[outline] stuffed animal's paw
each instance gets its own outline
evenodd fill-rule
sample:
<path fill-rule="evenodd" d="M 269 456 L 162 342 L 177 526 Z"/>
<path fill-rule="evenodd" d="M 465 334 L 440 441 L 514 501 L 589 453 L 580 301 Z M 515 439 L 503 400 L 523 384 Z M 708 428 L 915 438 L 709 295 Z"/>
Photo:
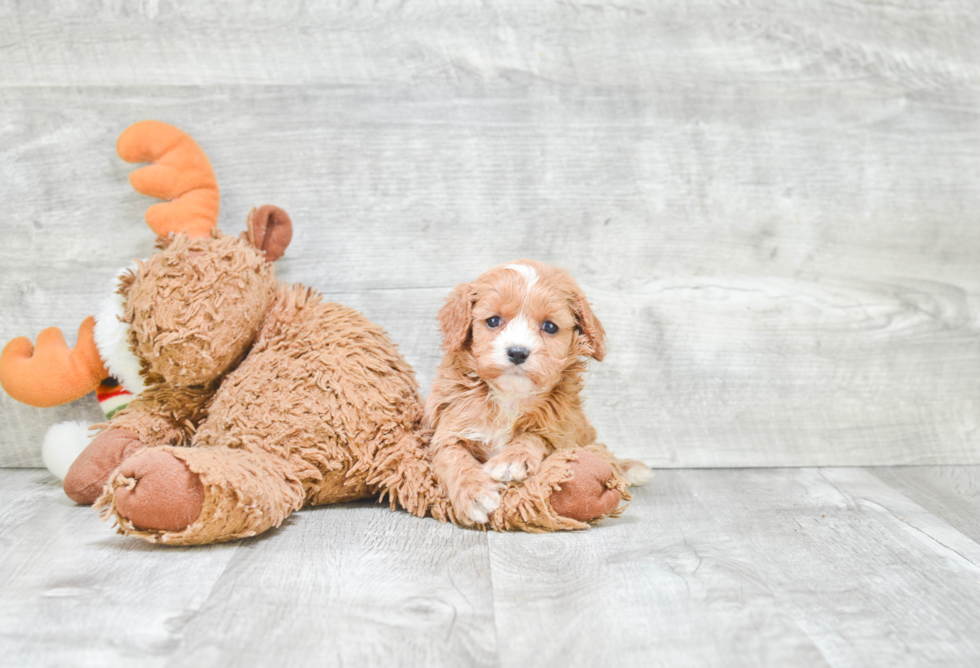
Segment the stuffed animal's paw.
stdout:
<path fill-rule="evenodd" d="M 552 493 L 550 500 L 553 509 L 561 516 L 583 522 L 595 520 L 610 514 L 618 507 L 622 498 L 619 490 L 607 488 L 607 482 L 613 477 L 613 470 L 610 464 L 601 458 L 586 451 L 577 456 L 576 460 L 568 463 L 573 472 L 571 478 L 562 483 L 560 489 Z"/>
<path fill-rule="evenodd" d="M 124 429 L 109 429 L 97 435 L 87 447 L 77 456 L 64 477 L 63 488 L 67 496 L 78 504 L 88 505 L 94 503 L 102 493 L 103 488 L 113 470 L 117 468 L 125 459 L 145 445 L 135 433 Z"/>
<path fill-rule="evenodd" d="M 129 520 L 137 529 L 175 532 L 185 529 L 199 517 L 203 508 L 205 492 L 199 476 L 188 469 L 186 464 L 165 450 L 149 449 L 126 460 L 119 468 L 119 473 L 126 479 L 126 484 L 116 488 L 114 494 L 114 506 L 119 515 Z"/>

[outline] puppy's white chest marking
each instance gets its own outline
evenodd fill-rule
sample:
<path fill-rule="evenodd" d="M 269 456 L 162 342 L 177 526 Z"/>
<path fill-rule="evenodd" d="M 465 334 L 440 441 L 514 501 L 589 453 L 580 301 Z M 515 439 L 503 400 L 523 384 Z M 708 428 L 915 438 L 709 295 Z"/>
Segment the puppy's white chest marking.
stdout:
<path fill-rule="evenodd" d="M 483 429 L 479 430 L 465 430 L 461 435 L 467 439 L 485 444 L 488 456 L 499 452 L 509 445 L 513 439 L 513 433 L 514 421 L 508 425 L 504 426 L 495 424 L 485 425 Z"/>
<path fill-rule="evenodd" d="M 485 442 L 491 446 L 492 452 L 497 453 L 510 445 L 513 440 L 515 426 L 520 417 L 524 414 L 528 396 L 522 393 L 518 394 L 499 392 L 492 392 L 491 397 L 497 408 L 497 413 L 494 420 L 489 425 L 486 431 L 489 435 Z"/>
<path fill-rule="evenodd" d="M 514 424 L 523 413 L 523 408 L 522 404 L 527 397 L 522 394 L 517 394 L 498 392 L 493 392 L 491 396 L 498 409 L 497 415 L 493 425 L 507 425 L 509 430 L 513 429 Z"/>
<path fill-rule="evenodd" d="M 515 397 L 501 394 L 493 393 L 492 398 L 498 409 L 494 419 L 486 421 L 477 428 L 464 431 L 461 435 L 465 438 L 486 444 L 489 455 L 496 454 L 511 444 L 517 421 L 523 413 L 522 404 L 525 398 L 524 396 Z"/>

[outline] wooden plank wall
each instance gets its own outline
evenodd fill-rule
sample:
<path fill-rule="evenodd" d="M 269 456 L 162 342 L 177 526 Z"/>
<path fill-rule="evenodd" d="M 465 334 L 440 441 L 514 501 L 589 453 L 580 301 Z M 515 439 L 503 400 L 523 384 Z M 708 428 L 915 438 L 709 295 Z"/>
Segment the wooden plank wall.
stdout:
<path fill-rule="evenodd" d="M 364 311 L 398 341 L 427 391 L 439 354 L 433 315 L 451 286 L 501 262 L 528 256 L 566 266 L 582 281 L 610 335 L 610 355 L 590 376 L 589 408 L 602 438 L 618 451 L 661 467 L 980 463 L 980 323 L 980 15 L 973 1 L 821 4 L 764 0 L 750 7 L 728 2 L 416 2 L 52 2 L 0 4 L 0 341 L 57 324 L 69 334 L 97 307 L 117 269 L 153 250 L 142 215 L 149 202 L 127 187 L 127 167 L 114 154 L 114 137 L 132 121 L 156 117 L 189 130 L 209 152 L 223 188 L 222 228 L 239 232 L 249 207 L 271 201 L 292 214 L 297 234 L 278 271 L 284 280 L 304 282 Z M 2 396 L 0 466 L 36 466 L 46 426 L 63 419 L 98 419 L 94 399 L 50 410 L 30 409 Z"/>

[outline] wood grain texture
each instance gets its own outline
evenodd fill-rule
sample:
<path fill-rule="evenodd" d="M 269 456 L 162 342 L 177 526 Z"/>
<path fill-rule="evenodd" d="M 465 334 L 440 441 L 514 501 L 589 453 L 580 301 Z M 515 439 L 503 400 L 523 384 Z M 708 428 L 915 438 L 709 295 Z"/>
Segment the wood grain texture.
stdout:
<path fill-rule="evenodd" d="M 44 498 L 43 504 L 34 504 L 36 512 L 4 534 L 0 558 L 0 643 L 4 663 L 17 666 L 122 665 L 138 660 L 141 665 L 163 665 L 162 658 L 174 650 L 188 621 L 207 600 L 214 585 L 238 547 L 237 543 L 199 549 L 159 550 L 150 545 L 130 542 L 123 545 L 90 507 L 79 507 L 66 498 L 51 475 L 34 470 L 1 472 L 5 483 L 23 481 L 28 485 L 3 485 L 4 506 Z"/>
<path fill-rule="evenodd" d="M 591 665 L 598 655 L 646 665 L 755 666 L 969 665 L 980 657 L 980 580 L 980 545 L 861 469 L 770 469 L 766 470 L 660 471 L 652 488 L 641 490 L 623 521 L 607 523 L 583 538 L 576 535 L 491 535 L 490 543 L 496 612 L 502 664 L 520 666 L 533 651 L 538 666 Z M 973 469 L 963 475 L 977 480 Z"/>
<path fill-rule="evenodd" d="M 980 660 L 980 544 L 958 528 L 959 504 L 973 504 L 980 481 L 979 467 L 661 470 L 652 486 L 639 490 L 626 514 L 585 532 L 547 535 L 489 534 L 459 529 L 363 503 L 304 510 L 265 537 L 206 548 L 152 546 L 111 533 L 90 508 L 74 506 L 58 493 L 50 475 L 38 470 L 0 470 L 0 652 L 5 664 L 20 666 L 402 665 L 590 666 L 612 661 L 658 666 L 971 666 Z M 908 483 L 938 479 L 957 480 L 953 486 Z M 898 487 L 883 482 L 894 474 Z"/>
<path fill-rule="evenodd" d="M 979 545 L 861 469 L 807 469 L 776 472 L 748 472 L 744 475 L 722 473 L 685 477 L 692 493 L 718 517 L 726 532 L 741 536 L 767 586 L 779 592 L 777 599 L 780 610 L 792 617 L 815 642 L 822 655 L 831 665 L 918 665 L 950 663 L 970 664 L 980 655 L 980 618 L 977 614 L 980 565 Z"/>
<path fill-rule="evenodd" d="M 770 1 L 747 4 L 712 0 L 695 3 L 622 0 L 612 3 L 564 2 L 560 0 L 441 3 L 437 1 L 289 0 L 271 5 L 257 1 L 196 3 L 191 0 L 149 0 L 136 5 L 52 0 L 44 3 L 0 5 L 0 42 L 5 47 L 0 76 L 8 85 L 159 86 L 242 84 L 360 85 L 391 84 L 511 87 L 536 82 L 631 87 L 733 85 L 745 80 L 804 83 L 834 78 L 855 82 L 860 91 L 865 77 L 885 75 L 909 87 L 932 87 L 980 78 L 980 48 L 972 37 L 980 23 L 971 0 L 935 3 L 916 0 L 888 3 L 867 0 L 838 5 Z"/>
<path fill-rule="evenodd" d="M 395 655 L 399 664 L 425 666 L 494 665 L 495 636 L 485 631 L 493 625 L 485 533 L 458 529 L 367 503 L 322 508 L 294 514 L 282 527 L 255 540 L 201 548 L 162 548 L 115 535 L 91 508 L 76 506 L 59 493 L 50 474 L 36 470 L 1 470 L 0 479 L 0 581 L 0 647 L 5 665 L 150 666 L 387 665 Z M 9 509 L 30 505 L 34 513 L 13 527 Z"/>
<path fill-rule="evenodd" d="M 0 549 L 10 547 L 8 535 L 20 525 L 27 521 L 46 505 L 59 502 L 64 496 L 61 484 L 47 470 L 33 469 L 8 474 L 0 473 Z"/>
<path fill-rule="evenodd" d="M 291 212 L 297 232 L 278 273 L 362 309 L 398 341 L 427 389 L 440 355 L 433 317 L 449 287 L 497 264 L 528 256 L 566 266 L 580 279 L 610 335 L 610 355 L 588 381 L 589 409 L 603 439 L 620 453 L 667 467 L 927 464 L 980 463 L 980 348 L 978 339 L 980 236 L 980 45 L 975 38 L 980 20 L 971 3 L 908 3 L 813 7 L 803 3 L 615 3 L 380 4 L 330 2 L 215 5 L 147 2 L 134 9 L 52 1 L 41 11 L 11 4 L 0 8 L 0 194 L 9 214 L 0 221 L 0 341 L 56 324 L 69 332 L 98 305 L 115 270 L 153 249 L 142 215 L 149 202 L 127 188 L 127 167 L 113 155 L 114 138 L 128 123 L 148 116 L 175 123 L 193 134 L 209 152 L 223 190 L 222 227 L 238 232 L 249 207 L 271 201 Z M 40 412 L 1 396 L 0 466 L 37 466 L 43 432 L 53 421 L 98 418 L 93 402 Z"/>
<path fill-rule="evenodd" d="M 195 623 L 185 630 L 181 646 L 169 659 L 167 666 L 247 665 L 384 666 L 394 663 L 411 666 L 494 666 L 497 640 L 492 632 L 493 618 L 486 536 L 364 502 L 358 504 L 310 509 L 293 516 L 285 527 L 265 540 L 244 544 L 224 574 Z"/>
<path fill-rule="evenodd" d="M 980 474 L 972 467 L 877 467 L 868 470 L 868 472 L 928 511 L 940 517 L 958 531 L 975 541 L 980 541 Z"/>
<path fill-rule="evenodd" d="M 603 523 L 586 534 L 560 534 L 537 536 L 510 534 L 489 536 L 498 637 L 508 639 L 500 645 L 502 665 L 519 666 L 533 654 L 535 666 L 592 665 L 595 657 L 616 657 L 617 662 L 657 666 L 762 665 L 827 666 L 813 640 L 778 606 L 777 593 L 769 586 L 740 535 L 727 531 L 684 484 L 694 471 L 660 471 L 649 488 L 640 491 L 621 521 Z M 747 472 L 732 472 L 733 479 Z"/>

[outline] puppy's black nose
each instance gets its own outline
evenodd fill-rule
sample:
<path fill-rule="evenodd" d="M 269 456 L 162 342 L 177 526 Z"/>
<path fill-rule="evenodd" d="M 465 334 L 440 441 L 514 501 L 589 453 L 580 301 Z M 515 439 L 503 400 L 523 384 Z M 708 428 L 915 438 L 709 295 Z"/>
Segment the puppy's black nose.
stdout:
<path fill-rule="evenodd" d="M 530 355 L 530 351 L 526 348 L 520 347 L 512 347 L 507 349 L 507 355 L 509 360 L 516 365 L 520 365 L 524 363 Z"/>

